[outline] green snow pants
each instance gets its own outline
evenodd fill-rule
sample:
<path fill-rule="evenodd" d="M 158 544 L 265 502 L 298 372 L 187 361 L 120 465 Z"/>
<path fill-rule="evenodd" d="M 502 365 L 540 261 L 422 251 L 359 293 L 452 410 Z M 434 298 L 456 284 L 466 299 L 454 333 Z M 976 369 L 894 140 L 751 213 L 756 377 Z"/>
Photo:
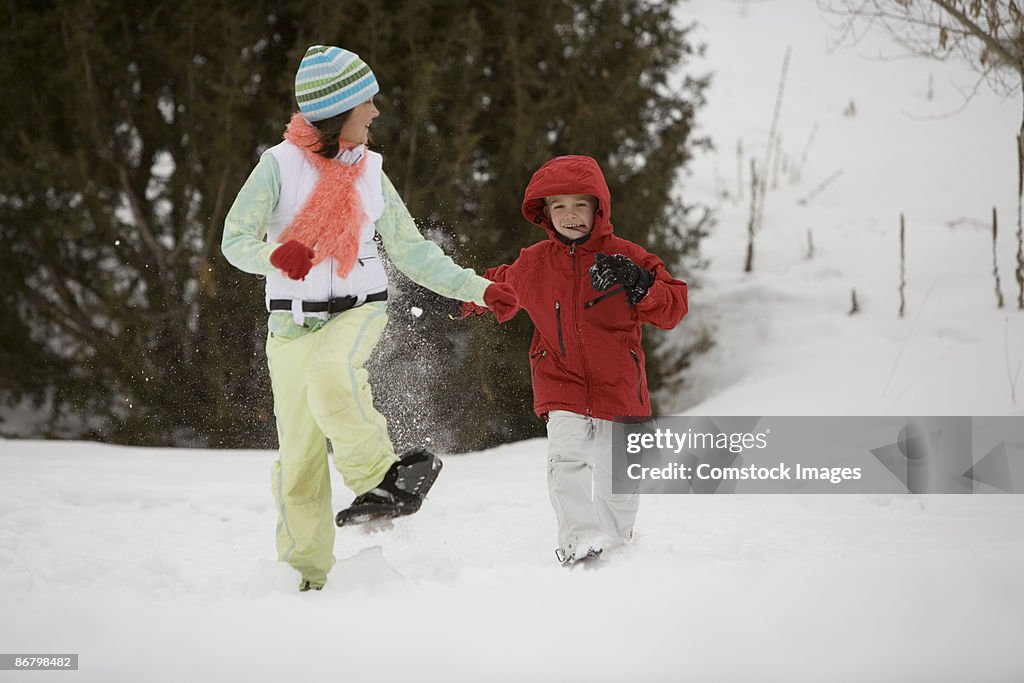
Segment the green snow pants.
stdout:
<path fill-rule="evenodd" d="M 327 440 L 331 440 L 334 464 L 343 477 L 345 485 L 359 495 L 375 488 L 397 457 L 384 418 L 373 406 L 373 397 L 364 366 L 387 324 L 386 303 L 373 302 L 345 311 L 314 332 L 290 340 L 269 334 L 266 349 L 271 378 L 279 443 L 279 459 L 272 465 L 272 486 L 278 512 L 276 539 L 278 559 L 287 562 L 314 586 L 323 585 L 335 561 L 333 550 L 335 534 Z"/>

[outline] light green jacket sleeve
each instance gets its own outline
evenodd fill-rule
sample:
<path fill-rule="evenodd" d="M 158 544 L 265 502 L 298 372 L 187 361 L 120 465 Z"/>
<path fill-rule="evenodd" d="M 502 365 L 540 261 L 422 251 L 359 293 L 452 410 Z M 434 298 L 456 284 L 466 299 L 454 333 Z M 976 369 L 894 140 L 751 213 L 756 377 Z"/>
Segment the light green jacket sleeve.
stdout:
<path fill-rule="evenodd" d="M 270 262 L 270 254 L 277 248 L 278 244 L 268 244 L 265 240 L 271 216 L 277 205 L 280 195 L 280 174 L 277 162 L 272 154 L 264 154 L 239 192 L 226 217 L 222 241 L 222 251 L 227 260 L 235 267 L 248 273 L 266 275 L 276 271 Z"/>
<path fill-rule="evenodd" d="M 403 201 L 386 175 L 382 173 L 382 188 L 384 196 L 385 208 L 383 215 L 376 221 L 375 226 L 393 264 L 413 281 L 448 298 L 484 305 L 483 292 L 492 283 L 477 275 L 472 269 L 460 267 L 435 243 L 424 238 L 418 230 Z"/>

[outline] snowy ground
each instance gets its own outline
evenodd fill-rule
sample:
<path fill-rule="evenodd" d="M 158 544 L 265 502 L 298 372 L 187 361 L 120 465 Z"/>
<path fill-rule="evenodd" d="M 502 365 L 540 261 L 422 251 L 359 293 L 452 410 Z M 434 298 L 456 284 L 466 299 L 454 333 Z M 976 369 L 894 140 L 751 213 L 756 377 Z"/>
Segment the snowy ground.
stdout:
<path fill-rule="evenodd" d="M 267 483 L 271 453 L 148 450 L 50 442 L 3 442 L 0 468 L 9 473 L 0 483 L 0 642 L 5 652 L 79 653 L 80 671 L 32 675 L 68 681 L 299 680 L 553 681 L 692 680 L 1020 680 L 1024 598 L 1021 581 L 1024 510 L 1015 496 L 938 496 L 922 498 L 875 496 L 646 496 L 642 504 L 640 536 L 628 553 L 609 557 L 601 569 L 565 571 L 552 560 L 553 523 L 543 478 L 544 443 L 538 440 L 446 460 L 446 470 L 421 513 L 377 534 L 344 529 L 336 543 L 339 562 L 322 594 L 298 594 L 292 570 L 273 562 L 272 534 L 275 518 Z M 25 680 L 24 675 L 0 672 L 0 680 Z"/>
<path fill-rule="evenodd" d="M 135 449 L 67 442 L 0 441 L 0 653 L 79 653 L 79 672 L 0 673 L 0 681 L 368 680 L 463 681 L 1018 681 L 1024 679 L 1024 499 L 1020 496 L 644 496 L 636 544 L 595 571 L 565 571 L 553 561 L 554 521 L 546 497 L 543 440 L 445 459 L 445 469 L 422 512 L 381 533 L 339 532 L 338 563 L 323 593 L 297 594 L 293 571 L 274 562 L 270 453 Z M 720 224 L 705 246 L 711 269 L 699 275 L 683 334 L 709 327 L 716 347 L 697 359 L 683 386 L 661 400 L 665 412 L 716 415 L 1022 414 L 1024 383 L 1012 385 L 1013 370 L 1024 356 L 1024 314 L 995 310 L 987 222 L 994 204 L 1001 214 L 999 260 L 1006 300 L 1012 302 L 1013 148 L 1019 106 L 983 93 L 957 116 L 922 121 L 960 107 L 952 81 L 972 85 L 970 73 L 946 63 L 867 60 L 887 43 L 880 37 L 855 49 L 825 50 L 829 33 L 811 3 L 698 0 L 683 7 L 709 45 L 706 66 L 717 74 L 702 121 L 720 149 L 699 159 L 685 183 L 689 197 L 716 205 Z M 738 200 L 736 143 L 742 139 L 746 157 L 763 158 L 785 47 L 793 48 L 780 125 L 790 165 L 808 151 L 798 183 L 783 173 L 767 199 L 754 274 L 741 273 L 750 187 Z M 898 320 L 898 213 L 908 218 L 907 316 Z M 839 169 L 844 173 L 803 207 L 798 202 Z M 851 288 L 856 288 L 862 312 L 848 317 Z M 336 480 L 335 505 L 344 506 L 349 496 Z M 812 259 L 805 256 L 808 229 L 816 246 Z"/>

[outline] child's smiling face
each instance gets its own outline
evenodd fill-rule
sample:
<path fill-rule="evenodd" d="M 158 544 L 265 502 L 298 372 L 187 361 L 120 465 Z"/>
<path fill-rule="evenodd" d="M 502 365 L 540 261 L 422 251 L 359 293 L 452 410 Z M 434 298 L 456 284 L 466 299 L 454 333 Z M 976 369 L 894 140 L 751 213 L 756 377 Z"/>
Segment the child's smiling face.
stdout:
<path fill-rule="evenodd" d="M 577 194 L 573 195 L 559 195 L 546 197 L 544 210 L 557 232 L 568 239 L 575 240 L 587 235 L 591 231 L 597 203 L 596 197 L 588 194 Z"/>
<path fill-rule="evenodd" d="M 373 97 L 353 108 L 345 121 L 339 134 L 340 138 L 353 145 L 368 144 L 369 140 L 369 128 L 374 119 L 378 117 L 380 113 L 376 106 Z"/>

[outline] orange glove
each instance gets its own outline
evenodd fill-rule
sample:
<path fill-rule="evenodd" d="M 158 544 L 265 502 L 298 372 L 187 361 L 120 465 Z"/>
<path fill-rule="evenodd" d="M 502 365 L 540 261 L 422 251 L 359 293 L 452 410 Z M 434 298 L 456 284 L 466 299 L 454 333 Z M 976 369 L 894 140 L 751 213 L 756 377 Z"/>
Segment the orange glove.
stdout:
<path fill-rule="evenodd" d="M 270 261 L 273 266 L 283 271 L 290 279 L 297 280 L 304 279 L 312 267 L 312 260 L 315 256 L 315 251 L 295 239 L 283 243 L 270 254 Z"/>

